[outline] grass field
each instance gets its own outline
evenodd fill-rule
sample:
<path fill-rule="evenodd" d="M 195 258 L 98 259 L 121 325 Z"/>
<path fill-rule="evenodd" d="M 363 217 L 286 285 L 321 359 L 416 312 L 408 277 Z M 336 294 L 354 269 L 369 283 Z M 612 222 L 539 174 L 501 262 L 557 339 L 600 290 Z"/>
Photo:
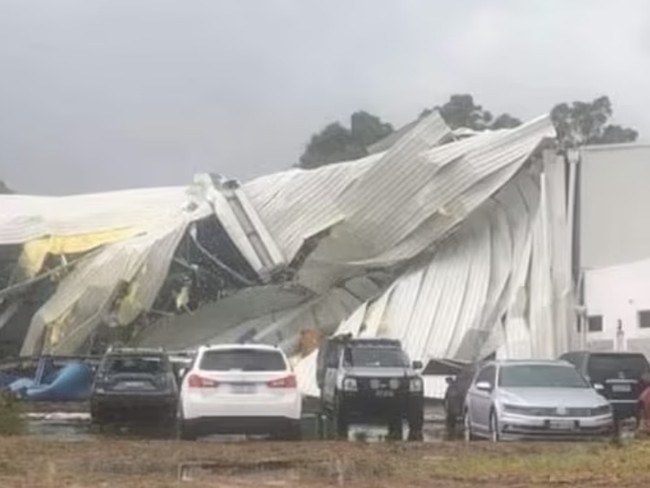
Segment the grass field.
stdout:
<path fill-rule="evenodd" d="M 622 447 L 605 444 L 552 444 L 530 443 L 505 444 L 445 442 L 423 444 L 345 443 L 310 442 L 298 443 L 245 442 L 229 443 L 188 443 L 165 441 L 91 440 L 69 442 L 53 441 L 30 437 L 0 438 L 0 487 L 5 488 L 91 488 L 233 487 L 256 486 L 316 487 L 331 486 L 370 487 L 505 487 L 544 486 L 650 487 L 650 443 L 638 441 Z"/>

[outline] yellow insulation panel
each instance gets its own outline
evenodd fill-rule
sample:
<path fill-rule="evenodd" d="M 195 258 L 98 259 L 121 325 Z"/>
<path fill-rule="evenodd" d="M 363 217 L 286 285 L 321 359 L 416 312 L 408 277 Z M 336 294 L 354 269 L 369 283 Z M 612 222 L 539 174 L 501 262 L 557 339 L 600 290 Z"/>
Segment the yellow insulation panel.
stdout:
<path fill-rule="evenodd" d="M 142 231 L 132 228 L 124 228 L 122 229 L 115 229 L 108 231 L 68 236 L 50 236 L 30 241 L 24 244 L 19 263 L 28 278 L 36 276 L 42 268 L 44 262 L 48 254 L 58 255 L 73 254 L 87 252 L 101 246 L 129 238 L 137 235 Z"/>

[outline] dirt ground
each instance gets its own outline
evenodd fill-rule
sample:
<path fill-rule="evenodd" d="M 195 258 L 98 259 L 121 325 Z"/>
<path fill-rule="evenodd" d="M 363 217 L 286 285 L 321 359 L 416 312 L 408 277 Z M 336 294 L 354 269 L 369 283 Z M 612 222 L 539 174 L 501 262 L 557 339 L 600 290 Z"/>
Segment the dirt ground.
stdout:
<path fill-rule="evenodd" d="M 602 443 L 564 444 L 506 444 L 447 442 L 414 444 L 406 443 L 332 443 L 324 442 L 278 443 L 250 441 L 230 443 L 120 440 L 103 439 L 66 441 L 48 440 L 33 436 L 0 439 L 0 488 L 143 488 L 186 487 L 190 488 L 272 486 L 318 488 L 328 486 L 346 486 L 354 488 L 387 487 L 526 487 L 531 486 L 650 487 L 650 442 L 637 441 L 623 447 Z"/>

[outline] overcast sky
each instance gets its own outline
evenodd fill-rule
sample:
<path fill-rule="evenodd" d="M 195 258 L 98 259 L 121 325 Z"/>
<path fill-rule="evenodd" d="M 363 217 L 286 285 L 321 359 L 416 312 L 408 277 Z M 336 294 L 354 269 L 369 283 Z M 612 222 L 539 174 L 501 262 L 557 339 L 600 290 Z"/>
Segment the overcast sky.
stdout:
<path fill-rule="evenodd" d="M 650 4 L 645 0 L 312 0 L 0 0 L 0 178 L 20 192 L 50 194 L 109 190 L 130 187 L 187 184 L 196 171 L 212 171 L 245 180 L 285 168 L 296 162 L 309 136 L 331 120 L 346 120 L 351 112 L 363 108 L 398 126 L 412 119 L 425 107 L 444 102 L 451 93 L 469 92 L 488 109 L 527 118 L 546 112 L 557 102 L 608 94 L 614 103 L 616 122 L 633 126 L 650 140 Z"/>

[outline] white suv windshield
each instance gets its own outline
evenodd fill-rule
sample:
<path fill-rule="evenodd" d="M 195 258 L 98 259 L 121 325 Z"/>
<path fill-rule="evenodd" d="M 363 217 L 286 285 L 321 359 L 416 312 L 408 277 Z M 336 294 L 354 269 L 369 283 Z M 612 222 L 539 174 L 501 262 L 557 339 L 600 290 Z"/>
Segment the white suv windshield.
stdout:
<path fill-rule="evenodd" d="M 277 351 L 270 351 L 255 349 L 234 349 L 232 350 L 218 350 L 206 351 L 201 359 L 199 369 L 206 371 L 230 371 L 234 370 L 241 371 L 283 371 L 288 368 L 281 353 Z"/>
<path fill-rule="evenodd" d="M 573 367 L 554 365 L 539 365 L 511 365 L 501 367 L 499 377 L 499 386 L 509 388 L 588 388 L 589 386 Z"/>

